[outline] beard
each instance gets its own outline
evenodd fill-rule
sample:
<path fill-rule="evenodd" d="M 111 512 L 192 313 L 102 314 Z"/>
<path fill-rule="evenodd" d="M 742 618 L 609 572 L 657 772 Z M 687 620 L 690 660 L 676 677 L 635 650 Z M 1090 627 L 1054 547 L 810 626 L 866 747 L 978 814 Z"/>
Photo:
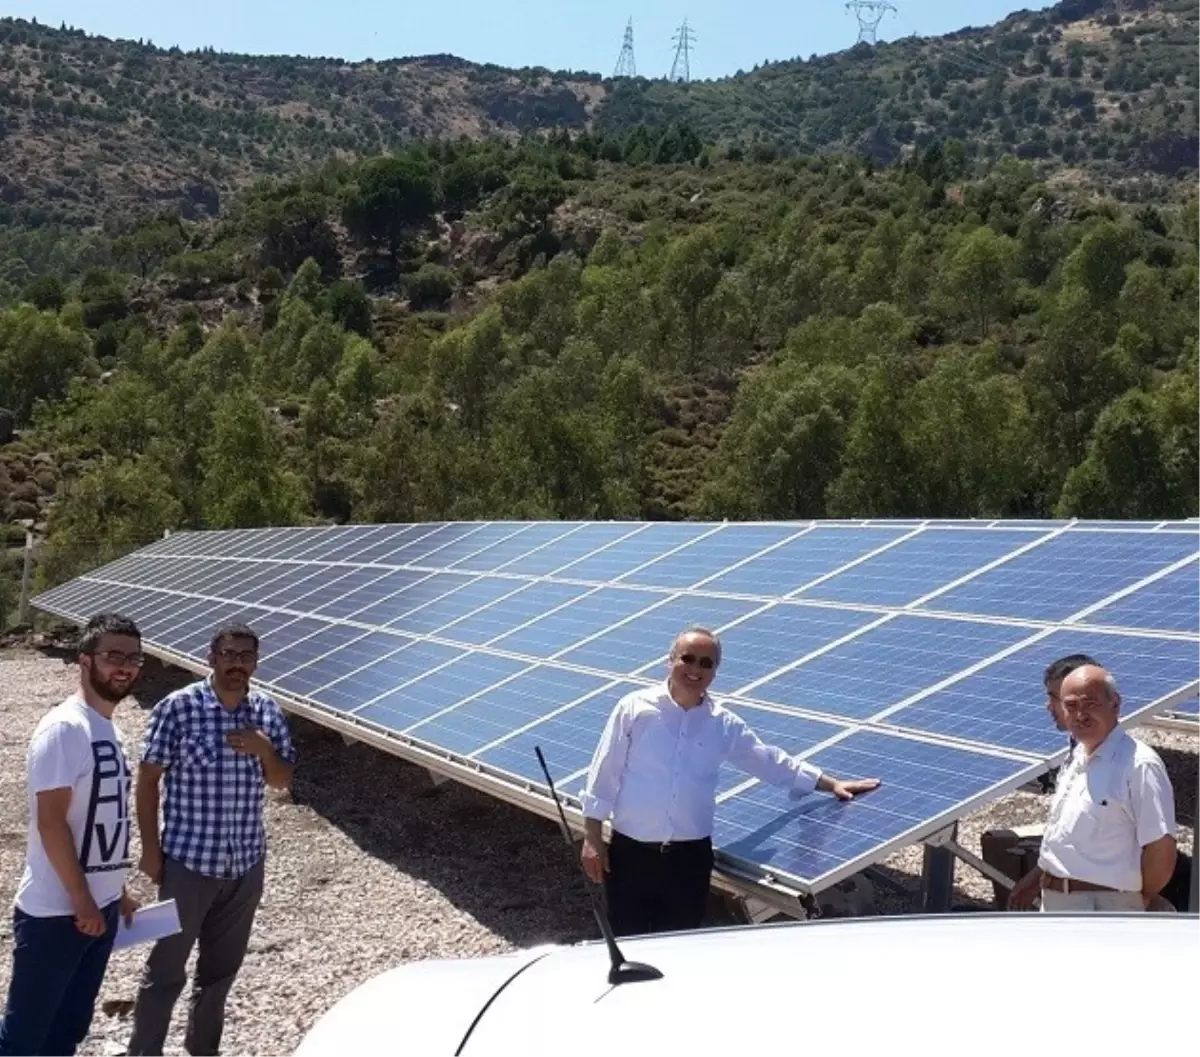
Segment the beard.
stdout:
<path fill-rule="evenodd" d="M 135 680 L 121 680 L 105 679 L 93 670 L 88 673 L 88 680 L 92 689 L 99 697 L 112 704 L 117 704 L 128 694 Z"/>

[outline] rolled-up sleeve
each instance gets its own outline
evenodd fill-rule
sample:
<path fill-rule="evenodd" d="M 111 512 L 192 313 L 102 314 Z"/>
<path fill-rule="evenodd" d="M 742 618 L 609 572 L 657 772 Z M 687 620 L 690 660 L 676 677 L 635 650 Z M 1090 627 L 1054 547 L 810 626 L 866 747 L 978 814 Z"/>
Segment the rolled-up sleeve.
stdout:
<path fill-rule="evenodd" d="M 632 712 L 628 700 L 623 698 L 615 707 L 610 715 L 593 756 L 581 800 L 583 817 L 603 821 L 613 813 L 619 792 L 629 749 L 632 724 Z"/>
<path fill-rule="evenodd" d="M 736 767 L 767 783 L 789 789 L 793 799 L 806 796 L 815 790 L 822 773 L 820 769 L 787 753 L 779 747 L 766 745 L 740 717 L 730 714 L 730 747 L 727 760 Z"/>
<path fill-rule="evenodd" d="M 280 706 L 272 699 L 268 699 L 265 709 L 266 733 L 280 759 L 289 764 L 294 765 L 297 759 L 297 754 L 290 733 L 290 728 Z"/>
<path fill-rule="evenodd" d="M 1176 825 L 1173 789 L 1164 765 L 1158 759 L 1138 760 L 1134 767 L 1130 784 L 1130 792 L 1138 845 L 1142 848 L 1166 835 L 1176 836 Z"/>
<path fill-rule="evenodd" d="M 177 719 L 176 697 L 168 696 L 160 701 L 152 711 L 148 726 L 141 758 L 141 762 L 158 766 L 166 769 L 170 767 L 176 758 L 180 739 L 181 729 Z"/>

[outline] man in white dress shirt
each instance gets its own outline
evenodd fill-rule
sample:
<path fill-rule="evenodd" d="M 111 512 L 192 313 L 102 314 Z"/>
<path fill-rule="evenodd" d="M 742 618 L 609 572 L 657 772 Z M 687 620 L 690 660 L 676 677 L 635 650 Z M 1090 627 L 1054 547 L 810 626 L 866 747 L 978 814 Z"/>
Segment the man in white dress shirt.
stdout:
<path fill-rule="evenodd" d="M 613 931 L 625 935 L 694 928 L 703 923 L 713 863 L 711 840 L 719 766 L 726 761 L 767 783 L 790 788 L 797 798 L 819 789 L 846 801 L 879 785 L 878 779 L 840 781 L 775 747 L 765 745 L 739 716 L 715 704 L 707 693 L 721 660 L 720 639 L 709 629 L 691 627 L 678 636 L 670 651 L 666 683 L 628 694 L 615 706 L 594 754 L 582 799 L 586 830 L 581 859 L 587 875 L 596 883 L 604 882 Z M 603 821 L 612 816 L 612 844 L 606 847 L 602 834 Z"/>
<path fill-rule="evenodd" d="M 1040 892 L 1042 911 L 1143 911 L 1171 879 L 1176 859 L 1174 795 L 1166 770 L 1158 753 L 1117 726 L 1121 698 L 1111 674 L 1095 664 L 1074 669 L 1061 683 L 1061 712 L 1076 745 L 1058 777 L 1037 866 L 1010 893 L 1009 907 L 1028 910 Z"/>

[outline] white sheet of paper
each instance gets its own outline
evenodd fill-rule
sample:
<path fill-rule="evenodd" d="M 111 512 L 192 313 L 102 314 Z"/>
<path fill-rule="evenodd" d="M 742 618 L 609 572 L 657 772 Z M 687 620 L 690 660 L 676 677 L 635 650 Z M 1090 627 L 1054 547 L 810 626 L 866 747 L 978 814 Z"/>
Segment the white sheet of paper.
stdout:
<path fill-rule="evenodd" d="M 132 925 L 126 926 L 124 918 L 120 919 L 117 935 L 114 942 L 114 950 L 157 940 L 181 932 L 181 925 L 174 899 L 142 907 L 134 913 Z"/>

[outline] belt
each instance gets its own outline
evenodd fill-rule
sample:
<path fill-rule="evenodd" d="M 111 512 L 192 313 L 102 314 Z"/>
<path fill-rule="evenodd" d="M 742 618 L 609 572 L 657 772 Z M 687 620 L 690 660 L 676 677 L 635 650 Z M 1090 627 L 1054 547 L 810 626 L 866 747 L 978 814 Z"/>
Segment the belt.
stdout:
<path fill-rule="evenodd" d="M 711 837 L 695 839 L 658 841 L 647 842 L 637 840 L 614 830 L 612 836 L 614 841 L 620 841 L 634 845 L 644 849 L 656 851 L 665 854 L 674 849 L 681 850 L 703 846 L 711 845 Z"/>
<path fill-rule="evenodd" d="M 1106 892 L 1121 891 L 1112 887 L 1081 880 L 1062 878 L 1049 874 L 1043 873 L 1041 880 L 1041 889 L 1064 893 L 1068 893 L 1077 891 Z"/>

